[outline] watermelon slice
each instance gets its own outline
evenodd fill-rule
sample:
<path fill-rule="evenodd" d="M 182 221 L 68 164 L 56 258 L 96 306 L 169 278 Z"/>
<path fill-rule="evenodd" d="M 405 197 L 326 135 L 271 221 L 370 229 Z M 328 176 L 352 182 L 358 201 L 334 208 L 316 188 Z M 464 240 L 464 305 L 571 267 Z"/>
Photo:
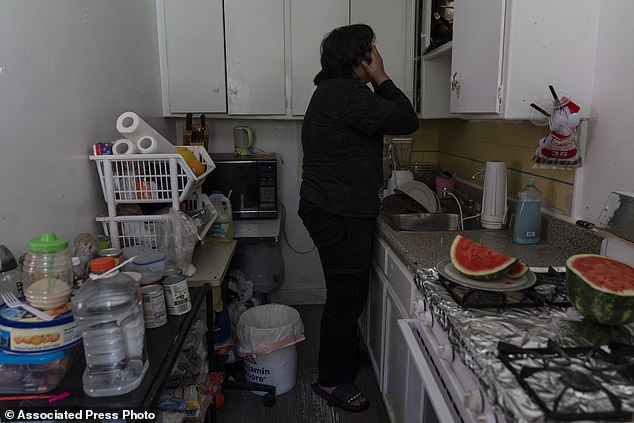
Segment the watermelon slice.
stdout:
<path fill-rule="evenodd" d="M 576 310 L 586 318 L 604 325 L 619 325 L 634 322 L 634 267 L 621 261 L 603 256 L 591 254 L 581 254 L 570 257 L 566 262 L 567 291 L 569 300 Z"/>
<path fill-rule="evenodd" d="M 529 269 L 527 265 L 522 262 L 518 260 L 515 263 L 506 273 L 505 276 L 509 278 L 515 279 L 519 279 L 527 273 Z"/>
<path fill-rule="evenodd" d="M 516 258 L 510 257 L 475 242 L 468 238 L 461 235 L 457 235 L 452 244 L 450 254 L 451 262 L 457 270 L 469 278 L 481 280 L 489 280 L 498 278 L 504 276 L 509 269 L 514 265 L 517 260 Z"/>

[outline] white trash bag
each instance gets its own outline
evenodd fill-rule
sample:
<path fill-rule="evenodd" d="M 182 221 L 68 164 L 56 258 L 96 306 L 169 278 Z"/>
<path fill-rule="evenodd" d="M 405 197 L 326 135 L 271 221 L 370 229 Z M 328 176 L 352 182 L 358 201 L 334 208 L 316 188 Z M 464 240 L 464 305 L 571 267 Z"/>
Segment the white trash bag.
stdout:
<path fill-rule="evenodd" d="M 245 375 L 246 381 L 276 386 L 276 396 L 287 392 L 295 385 L 297 374 L 296 344 L 305 339 L 303 323 L 297 310 L 289 306 L 278 304 L 266 304 L 250 308 L 242 314 L 237 325 L 238 349 L 238 355 L 244 357 Z M 265 394 L 262 392 L 252 391 L 257 394 Z"/>

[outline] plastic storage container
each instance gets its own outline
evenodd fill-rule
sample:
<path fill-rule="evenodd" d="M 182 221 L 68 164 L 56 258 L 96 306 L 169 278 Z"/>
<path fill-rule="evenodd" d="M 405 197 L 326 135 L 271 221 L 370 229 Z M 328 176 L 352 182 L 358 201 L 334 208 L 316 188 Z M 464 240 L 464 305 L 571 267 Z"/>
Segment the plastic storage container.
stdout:
<path fill-rule="evenodd" d="M 56 388 L 64 376 L 72 361 L 76 349 L 65 349 L 67 350 L 43 354 L 29 355 L 23 355 L 7 354 L 0 352 L 0 374 L 3 376 L 0 379 L 0 393 L 5 394 L 36 394 L 48 392 Z"/>
<path fill-rule="evenodd" d="M 520 244 L 535 244 L 540 242 L 541 234 L 541 200 L 542 194 L 540 190 L 535 187 L 535 182 L 534 178 L 529 178 L 527 186 L 523 190 L 518 193 L 519 200 L 514 222 L 513 233 L 513 242 Z"/>
<path fill-rule="evenodd" d="M 68 240 L 57 236 L 54 232 L 44 232 L 37 238 L 31 239 L 28 243 L 28 250 L 25 256 L 22 272 L 22 276 L 25 292 L 34 282 L 40 282 L 47 287 L 43 294 L 48 293 L 50 294 L 55 292 L 48 292 L 48 287 L 64 289 L 58 282 L 61 282 L 71 288 L 73 283 L 73 274 L 71 258 L 68 251 Z"/>
<path fill-rule="evenodd" d="M 158 281 L 163 277 L 163 273 L 166 265 L 166 256 L 158 250 L 143 246 L 131 246 L 123 249 L 123 255 L 125 259 L 128 259 L 136 256 L 136 258 L 125 266 L 125 270 L 141 273 L 141 285 L 149 284 Z"/>
<path fill-rule="evenodd" d="M 43 321 L 20 307 L 16 308 L 10 308 L 5 305 L 0 306 L 0 350 L 10 353 L 21 354 L 41 354 L 66 349 L 81 342 L 81 333 L 71 312 L 70 303 L 66 304 L 50 313 L 55 315 L 55 319 L 50 321 Z M 0 384 L 3 375 L 0 371 Z"/>
<path fill-rule="evenodd" d="M 72 304 L 73 313 L 82 333 L 86 366 L 82 379 L 84 391 L 88 396 L 97 397 L 120 395 L 130 392 L 138 387 L 146 374 L 149 364 L 146 354 L 145 341 L 145 333 L 139 289 L 132 278 L 117 270 L 104 277 L 99 276 L 114 267 L 115 263 L 113 258 L 108 257 L 91 260 L 92 274 L 73 299 Z"/>
<path fill-rule="evenodd" d="M 231 201 L 219 191 L 213 191 L 211 196 L 209 198 L 211 202 L 218 214 L 208 233 L 207 238 L 215 242 L 228 242 L 233 240 L 233 226 Z"/>
<path fill-rule="evenodd" d="M 23 287 L 21 273 L 18 268 L 16 259 L 8 248 L 4 245 L 0 245 L 0 291 L 9 291 L 19 296 L 23 296 Z M 2 300 L 0 300 L 0 304 L 2 304 Z"/>

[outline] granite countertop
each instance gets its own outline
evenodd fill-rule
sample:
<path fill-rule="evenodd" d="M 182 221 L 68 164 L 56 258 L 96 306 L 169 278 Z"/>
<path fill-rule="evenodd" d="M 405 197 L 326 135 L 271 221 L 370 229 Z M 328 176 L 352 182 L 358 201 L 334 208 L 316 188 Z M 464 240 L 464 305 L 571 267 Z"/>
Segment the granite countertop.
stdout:
<path fill-rule="evenodd" d="M 534 245 L 518 245 L 512 241 L 512 235 L 509 229 L 495 230 L 486 229 L 456 232 L 455 231 L 419 232 L 396 231 L 380 216 L 377 221 L 377 235 L 384 240 L 409 269 L 413 271 L 434 266 L 440 261 L 450 257 L 450 247 L 456 235 L 461 234 L 476 242 L 516 258 L 530 266 L 544 267 L 551 266 L 564 266 L 567 258 L 575 254 L 588 253 L 599 254 L 602 238 L 591 231 L 550 216 L 543 215 L 542 241 Z"/>

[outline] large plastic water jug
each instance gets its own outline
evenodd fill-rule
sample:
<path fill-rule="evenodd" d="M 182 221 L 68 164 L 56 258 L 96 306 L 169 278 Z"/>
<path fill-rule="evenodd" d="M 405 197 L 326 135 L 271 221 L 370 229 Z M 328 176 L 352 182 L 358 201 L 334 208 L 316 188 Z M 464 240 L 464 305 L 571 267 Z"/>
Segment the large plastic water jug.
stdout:
<path fill-rule="evenodd" d="M 527 186 L 523 190 L 518 193 L 519 200 L 514 222 L 513 233 L 513 242 L 520 244 L 534 244 L 539 243 L 541 236 L 541 199 L 542 195 L 540 190 L 535 187 L 535 182 L 534 178 L 529 178 Z"/>
<path fill-rule="evenodd" d="M 218 215 L 206 237 L 210 239 L 214 242 L 228 242 L 233 240 L 233 228 L 232 209 L 230 200 L 219 191 L 213 191 L 211 196 L 209 197 L 210 201 L 216 210 Z"/>
<path fill-rule="evenodd" d="M 145 341 L 145 330 L 139 289 L 131 277 L 116 270 L 107 274 L 105 273 L 116 265 L 114 259 L 110 257 L 96 258 L 90 262 L 91 273 L 90 278 L 81 288 L 72 301 L 73 315 L 82 332 L 86 365 L 82 379 L 84 391 L 88 396 L 97 397 L 120 395 L 130 392 L 138 387 L 146 374 L 149 364 L 146 354 Z"/>

